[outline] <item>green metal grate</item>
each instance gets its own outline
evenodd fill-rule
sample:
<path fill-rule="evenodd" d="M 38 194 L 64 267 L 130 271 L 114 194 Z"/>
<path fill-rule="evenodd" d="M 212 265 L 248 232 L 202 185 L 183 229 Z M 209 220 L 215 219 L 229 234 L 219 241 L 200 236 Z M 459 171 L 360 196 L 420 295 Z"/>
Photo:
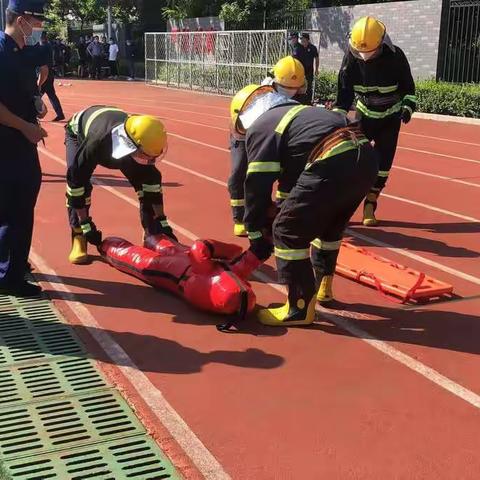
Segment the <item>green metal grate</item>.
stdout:
<path fill-rule="evenodd" d="M 25 330 L 40 329 L 48 327 L 52 324 L 60 324 L 60 319 L 48 302 L 44 301 L 37 301 L 33 305 L 11 304 L 0 303 L 0 335 L 19 330 Z"/>
<path fill-rule="evenodd" d="M 144 480 L 176 480 L 180 479 L 171 463 L 167 460 L 154 442 L 147 438 L 139 436 L 71 450 L 67 453 L 58 453 L 54 455 L 41 455 L 25 459 L 7 462 L 7 470 L 12 480 L 45 480 L 50 479 L 73 480 L 95 479 L 102 480 L 117 480 L 121 479 Z"/>
<path fill-rule="evenodd" d="M 90 360 L 83 358 L 68 358 L 54 362 L 44 362 L 21 366 L 13 366 L 8 369 L 0 370 L 0 407 L 27 402 L 40 399 L 44 399 L 54 396 L 62 396 L 78 394 L 109 387 Z"/>
<path fill-rule="evenodd" d="M 59 324 L 51 324 L 37 331 L 22 330 L 18 330 L 0 335 L 0 367 L 36 360 L 41 360 L 57 358 L 60 356 L 85 356 L 84 350 L 74 335 L 70 326 Z M 3 321 L 0 315 L 0 323 Z"/>
<path fill-rule="evenodd" d="M 181 479 L 181 477 L 153 440 L 148 437 L 143 426 L 119 393 L 108 384 L 90 359 L 72 327 L 64 323 L 51 302 L 42 297 L 31 299 L 19 299 L 0 295 L 0 480 L 78 480 L 82 479 L 141 480 Z"/>
<path fill-rule="evenodd" d="M 50 401 L 0 409 L 0 454 L 4 459 L 8 459 L 37 453 L 44 453 L 107 440 L 134 435 L 146 431 L 125 402 L 117 392 L 106 390 L 98 393 Z"/>

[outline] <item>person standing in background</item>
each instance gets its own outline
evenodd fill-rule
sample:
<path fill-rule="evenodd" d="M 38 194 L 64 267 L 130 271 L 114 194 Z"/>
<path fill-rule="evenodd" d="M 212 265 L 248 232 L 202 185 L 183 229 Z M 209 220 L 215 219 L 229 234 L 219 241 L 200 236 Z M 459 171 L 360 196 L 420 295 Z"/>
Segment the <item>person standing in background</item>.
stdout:
<path fill-rule="evenodd" d="M 95 36 L 92 42 L 88 45 L 87 50 L 87 54 L 92 58 L 92 63 L 91 78 L 101 79 L 101 69 L 104 56 L 103 55 L 104 50 L 102 45 L 99 42 L 99 37 Z"/>
<path fill-rule="evenodd" d="M 135 65 L 136 49 L 134 44 L 131 39 L 127 39 L 126 42 L 126 56 L 128 64 L 129 74 L 128 81 L 133 81 L 135 78 Z"/>
<path fill-rule="evenodd" d="M 85 42 L 86 62 L 86 72 L 85 72 L 89 78 L 92 78 L 92 73 L 93 69 L 92 64 L 92 58 L 88 53 L 87 51 L 88 47 L 92 41 L 92 39 L 89 35 L 85 35 Z"/>
<path fill-rule="evenodd" d="M 307 90 L 303 99 L 302 103 L 309 105 L 312 104 L 313 96 L 313 88 L 314 76 L 318 74 L 319 66 L 319 55 L 318 50 L 310 41 L 310 37 L 308 33 L 302 33 L 301 38 L 301 43 L 296 46 L 293 56 L 299 60 L 302 64 L 304 66 L 307 83 Z"/>
<path fill-rule="evenodd" d="M 113 38 L 110 38 L 109 47 L 109 60 L 110 74 L 111 78 L 116 79 L 118 78 L 117 59 L 119 51 L 119 47 L 118 46 Z"/>
<path fill-rule="evenodd" d="M 83 78 L 85 76 L 85 72 L 87 64 L 87 60 L 86 45 L 83 37 L 80 37 L 77 45 L 77 49 L 79 58 L 78 72 L 77 73 L 79 78 Z"/>
<path fill-rule="evenodd" d="M 54 79 L 55 77 L 53 67 L 53 50 L 46 33 L 42 32 L 40 41 L 40 45 L 45 49 L 45 54 L 48 59 L 48 75 L 44 83 L 40 85 L 40 92 L 43 96 L 46 93 L 57 116 L 53 120 L 53 122 L 58 122 L 65 119 L 65 116 L 60 102 L 55 92 Z"/>
<path fill-rule="evenodd" d="M 297 51 L 298 47 L 302 47 L 301 46 L 299 42 L 299 37 L 297 32 L 292 32 L 290 35 L 290 41 L 289 46 L 291 55 L 295 58 L 296 58 Z"/>
<path fill-rule="evenodd" d="M 56 38 L 53 42 L 52 48 L 53 50 L 53 67 L 58 77 L 64 77 L 64 52 L 61 45 L 60 39 Z"/>

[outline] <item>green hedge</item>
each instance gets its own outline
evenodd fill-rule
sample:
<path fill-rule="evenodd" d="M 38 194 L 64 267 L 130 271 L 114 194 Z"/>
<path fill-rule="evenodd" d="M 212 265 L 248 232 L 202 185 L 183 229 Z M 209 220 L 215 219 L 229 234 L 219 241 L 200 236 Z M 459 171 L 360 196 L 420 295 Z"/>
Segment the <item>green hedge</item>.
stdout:
<path fill-rule="evenodd" d="M 476 84 L 458 84 L 442 82 L 438 82 L 431 80 L 422 80 L 416 82 L 416 92 L 418 99 L 418 111 L 428 113 L 467 117 L 480 118 L 480 85 Z M 335 100 L 337 87 L 337 74 L 332 72 L 321 72 L 317 78 L 315 90 L 316 96 L 320 101 Z"/>

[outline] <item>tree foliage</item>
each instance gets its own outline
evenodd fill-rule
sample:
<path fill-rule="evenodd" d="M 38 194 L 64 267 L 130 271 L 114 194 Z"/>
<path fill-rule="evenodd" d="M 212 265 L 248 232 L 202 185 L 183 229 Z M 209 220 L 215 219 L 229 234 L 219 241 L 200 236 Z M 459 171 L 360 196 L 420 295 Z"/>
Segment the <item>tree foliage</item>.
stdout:
<path fill-rule="evenodd" d="M 130 24 L 139 21 L 139 13 L 138 2 L 135 0 L 116 0 L 111 2 L 112 12 L 113 17 L 117 23 L 126 24 Z"/>
<path fill-rule="evenodd" d="M 223 20 L 231 24 L 241 24 L 249 20 L 252 16 L 277 14 L 283 12 L 301 11 L 313 6 L 312 0 L 161 0 L 143 0 L 143 3 L 154 2 L 150 8 L 158 9 L 165 19 L 180 20 L 187 18 L 205 16 L 219 16 Z M 117 22 L 126 24 L 136 22 L 139 18 L 140 0 L 49 0 L 49 4 L 47 16 L 49 23 L 47 29 L 51 31 L 59 31 L 65 28 L 66 19 L 70 19 L 78 21 L 82 27 L 87 24 L 94 23 L 104 23 L 106 16 L 106 8 L 109 4 L 112 9 L 112 15 Z M 349 5 L 365 3 L 383 3 L 394 0 L 325 0 L 321 2 L 316 1 L 317 5 L 326 6 Z"/>
<path fill-rule="evenodd" d="M 106 8 L 110 5 L 112 9 L 112 15 L 115 21 L 119 23 L 132 23 L 138 20 L 138 0 L 50 0 L 46 12 L 47 21 L 46 30 L 59 36 L 63 30 L 66 30 L 66 24 L 67 20 L 74 20 L 79 22 L 82 31 L 85 25 L 96 23 L 103 23 L 106 19 Z"/>

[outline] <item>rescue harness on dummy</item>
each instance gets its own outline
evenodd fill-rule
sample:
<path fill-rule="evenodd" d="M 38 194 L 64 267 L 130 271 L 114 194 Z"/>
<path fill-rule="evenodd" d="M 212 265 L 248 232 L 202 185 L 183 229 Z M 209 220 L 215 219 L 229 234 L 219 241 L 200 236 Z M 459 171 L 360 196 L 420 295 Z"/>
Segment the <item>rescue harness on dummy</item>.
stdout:
<path fill-rule="evenodd" d="M 242 320 L 255 308 L 256 296 L 246 278 L 262 263 L 248 251 L 242 254 L 242 247 L 213 240 L 196 240 L 191 247 L 184 246 L 164 234 L 146 237 L 143 247 L 134 245 L 126 240 L 115 237 L 107 237 L 99 247 L 100 253 L 109 264 L 120 271 L 131 275 L 154 287 L 167 290 L 183 298 L 192 305 L 204 311 L 233 316 L 226 323 L 216 326 L 221 331 L 228 331 L 238 320 Z"/>

